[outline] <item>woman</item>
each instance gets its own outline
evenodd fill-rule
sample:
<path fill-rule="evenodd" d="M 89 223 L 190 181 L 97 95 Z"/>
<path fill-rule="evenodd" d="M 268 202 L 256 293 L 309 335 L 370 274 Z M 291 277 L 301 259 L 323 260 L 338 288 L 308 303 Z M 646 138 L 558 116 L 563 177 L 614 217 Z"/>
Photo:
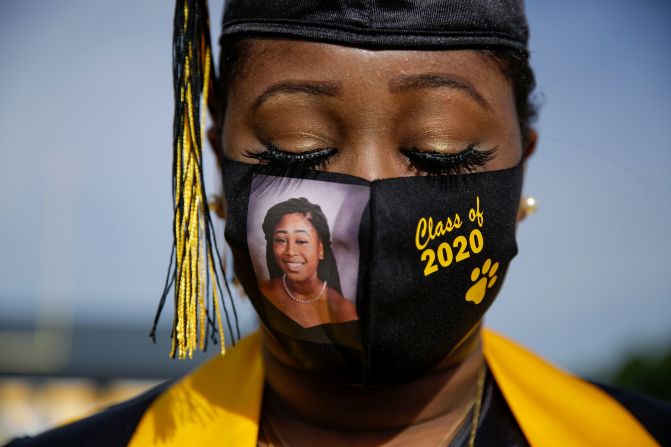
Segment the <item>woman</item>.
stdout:
<path fill-rule="evenodd" d="M 528 63 L 526 20 L 522 3 L 501 1 L 335 2 L 228 1 L 224 19 L 218 105 L 211 139 L 221 164 L 228 211 L 226 237 L 234 253 L 236 273 L 262 319 L 261 331 L 180 381 L 166 385 L 88 420 L 14 445 L 125 445 L 337 446 L 588 445 L 655 445 L 669 441 L 668 408 L 588 383 L 557 370 L 516 345 L 480 327 L 482 317 L 496 295 L 516 248 L 514 236 L 523 169 L 536 144 L 536 134 L 531 126 L 534 110 L 528 99 L 535 82 Z M 310 328 L 287 328 L 278 315 L 267 313 L 246 243 L 250 180 L 271 174 L 299 183 L 307 179 L 331 185 L 356 185 L 367 189 L 369 200 L 353 238 L 360 244 L 355 321 L 332 324 L 323 316 Z M 194 102 L 180 103 L 208 82 L 197 77 L 176 95 L 178 118 L 177 147 L 199 133 L 191 114 Z M 188 26 L 176 34 L 178 88 L 182 71 L 194 75 L 204 40 L 184 50 L 182 40 L 193 36 Z M 176 225 L 179 297 L 191 284 L 183 267 L 199 245 L 182 244 L 183 228 L 198 230 L 199 226 Z M 183 343 L 197 327 L 181 314 L 197 314 L 190 294 L 176 306 L 176 343 Z M 188 163 L 189 170 L 176 169 L 178 223 L 192 212 L 180 198 L 194 190 L 193 183 L 182 189 L 185 172 L 198 177 L 200 171 Z M 199 4 L 178 5 L 176 25 L 207 22 L 197 12 Z M 339 327 L 357 327 L 354 343 Z M 177 167 L 181 169 L 183 152 L 177 151 Z"/>
<path fill-rule="evenodd" d="M 267 244 L 266 257 L 270 280 L 261 283 L 261 292 L 282 312 L 305 327 L 315 326 L 324 322 L 343 322 L 357 319 L 356 310 L 353 304 L 341 295 L 337 265 L 331 249 L 330 232 L 326 218 L 320 207 L 301 197 L 291 199 L 275 205 L 268 210 L 262 226 Z"/>

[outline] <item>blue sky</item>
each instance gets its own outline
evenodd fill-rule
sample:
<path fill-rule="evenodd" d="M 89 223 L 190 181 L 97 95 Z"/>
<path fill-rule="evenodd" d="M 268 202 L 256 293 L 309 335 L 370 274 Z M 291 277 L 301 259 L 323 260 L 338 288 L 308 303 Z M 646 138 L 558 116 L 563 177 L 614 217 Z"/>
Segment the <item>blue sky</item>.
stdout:
<path fill-rule="evenodd" d="M 80 319 L 90 322 L 149 325 L 163 281 L 171 243 L 170 178 L 172 92 L 170 74 L 172 6 L 167 2 L 121 0 L 110 2 L 32 0 L 0 3 L 0 223 L 0 306 L 5 317 L 30 321 L 43 318 Z M 662 1 L 577 1 L 551 2 L 536 0 L 527 3 L 531 31 L 532 60 L 537 74 L 542 107 L 539 123 L 540 144 L 528 168 L 525 191 L 538 199 L 539 211 L 519 227 L 520 254 L 511 267 L 505 286 L 489 314 L 488 323 L 554 361 L 579 373 L 610 365 L 632 348 L 671 345 L 671 175 L 671 90 L 668 83 L 671 78 L 671 6 Z M 211 168 L 209 182 L 215 192 L 216 175 Z"/>

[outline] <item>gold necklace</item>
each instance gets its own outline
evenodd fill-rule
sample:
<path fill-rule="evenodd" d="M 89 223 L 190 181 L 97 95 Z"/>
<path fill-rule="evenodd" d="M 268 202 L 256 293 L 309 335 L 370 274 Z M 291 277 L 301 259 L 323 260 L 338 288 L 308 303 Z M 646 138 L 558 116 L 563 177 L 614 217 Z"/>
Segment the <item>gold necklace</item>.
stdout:
<path fill-rule="evenodd" d="M 445 447 L 454 433 L 462 424 L 467 415 L 473 410 L 473 415 L 471 421 L 471 427 L 469 436 L 468 447 L 474 447 L 475 438 L 477 433 L 480 416 L 481 406 L 486 375 L 486 368 L 484 362 L 478 374 L 476 386 L 476 393 L 472 403 L 466 407 L 466 411 L 460 416 L 457 423 L 453 425 L 441 441 L 438 447 Z M 266 425 L 272 433 L 273 437 L 279 441 L 279 446 L 276 446 L 272 440 L 267 439 L 268 447 L 290 447 L 289 444 L 283 437 L 274 425 L 268 414 L 263 419 Z M 268 438 L 270 433 L 266 433 Z"/>
<path fill-rule="evenodd" d="M 478 374 L 476 386 L 476 393 L 474 397 L 474 402 L 470 405 L 467 406 L 467 411 L 460 418 L 457 424 L 456 423 L 444 437 L 438 447 L 443 447 L 447 446 L 453 433 L 461 426 L 464 419 L 471 409 L 473 410 L 473 415 L 471 421 L 471 427 L 469 436 L 468 447 L 474 447 L 475 438 L 477 433 L 484 387 L 486 372 L 485 364 L 483 363 Z"/>
<path fill-rule="evenodd" d="M 474 412 L 471 425 L 471 431 L 469 437 L 469 447 L 474 447 L 475 438 L 477 433 L 480 416 L 482 400 L 484 392 L 484 387 L 486 375 L 486 366 L 484 362 L 483 364 L 478 377 L 478 381 L 476 393 L 476 398 L 474 408 L 473 410 Z"/>
<path fill-rule="evenodd" d="M 284 288 L 290 299 L 298 303 L 303 304 L 310 304 L 316 301 L 321 297 L 325 290 L 328 282 L 324 281 L 323 285 L 318 295 L 313 298 L 307 300 L 303 300 L 295 297 L 290 290 L 287 284 L 286 279 L 286 274 L 283 274 L 282 279 Z"/>

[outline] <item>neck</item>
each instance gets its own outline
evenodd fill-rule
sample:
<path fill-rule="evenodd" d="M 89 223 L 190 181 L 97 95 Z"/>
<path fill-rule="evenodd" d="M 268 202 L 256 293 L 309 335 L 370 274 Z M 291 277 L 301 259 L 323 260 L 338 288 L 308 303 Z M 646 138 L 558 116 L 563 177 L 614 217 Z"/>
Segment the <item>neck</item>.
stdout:
<path fill-rule="evenodd" d="M 298 296 L 310 298 L 314 297 L 320 290 L 323 284 L 316 274 L 308 278 L 303 281 L 299 282 L 292 281 L 288 276 L 285 276 L 286 284 L 289 289 L 293 295 Z"/>
<path fill-rule="evenodd" d="M 447 357 L 432 371 L 409 384 L 365 388 L 339 383 L 303 372 L 291 359 L 287 352 L 264 329 L 263 348 L 268 390 L 266 394 L 269 410 L 273 414 L 293 414 L 283 422 L 289 431 L 291 423 L 314 427 L 318 430 L 336 433 L 356 432 L 360 434 L 367 432 L 387 433 L 430 427 L 432 421 L 439 421 L 438 430 L 443 431 L 452 422 L 457 423 L 459 418 L 473 401 L 478 374 L 483 363 L 479 326 L 464 341 L 456 350 Z"/>

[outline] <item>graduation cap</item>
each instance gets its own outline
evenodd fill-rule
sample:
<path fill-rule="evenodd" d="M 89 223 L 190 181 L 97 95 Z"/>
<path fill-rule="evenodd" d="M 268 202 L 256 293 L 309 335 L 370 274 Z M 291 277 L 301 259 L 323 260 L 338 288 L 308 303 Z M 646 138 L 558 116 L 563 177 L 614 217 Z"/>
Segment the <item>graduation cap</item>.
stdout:
<path fill-rule="evenodd" d="M 191 357 L 194 350 L 206 348 L 208 339 L 218 343 L 224 353 L 224 319 L 230 339 L 240 338 L 236 314 L 215 236 L 204 184 L 202 156 L 205 137 L 204 120 L 206 106 L 216 111 L 216 103 L 212 101 L 215 82 L 207 0 L 176 0 L 173 39 L 173 83 L 175 104 L 173 130 L 173 168 L 174 242 L 168 273 L 151 334 L 154 339 L 158 320 L 170 291 L 174 290 L 174 315 L 170 356 L 180 358 Z M 506 48 L 528 54 L 528 28 L 522 0 L 231 0 L 226 2 L 223 19 L 221 39 L 247 35 L 291 38 L 378 49 L 487 49 Z"/>

